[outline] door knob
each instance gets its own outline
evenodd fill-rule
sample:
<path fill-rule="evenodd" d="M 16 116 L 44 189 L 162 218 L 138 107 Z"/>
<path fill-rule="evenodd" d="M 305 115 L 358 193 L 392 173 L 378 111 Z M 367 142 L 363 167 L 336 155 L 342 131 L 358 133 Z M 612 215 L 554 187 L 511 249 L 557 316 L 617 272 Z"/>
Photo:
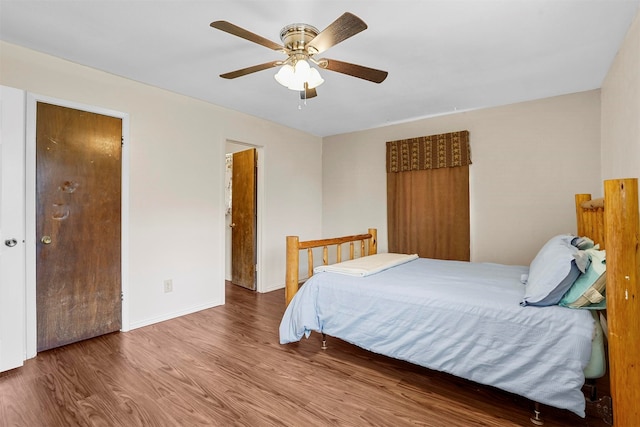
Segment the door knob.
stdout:
<path fill-rule="evenodd" d="M 236 225 L 237 224 L 233 223 L 229 225 L 231 228 L 234 228 Z"/>
<path fill-rule="evenodd" d="M 17 240 L 14 238 L 10 239 L 5 240 L 5 245 L 9 247 L 13 247 L 17 245 Z"/>
<path fill-rule="evenodd" d="M 44 236 L 41 238 L 41 242 L 44 244 L 48 244 L 47 245 L 51 243 L 52 241 L 51 237 L 49 236 Z"/>

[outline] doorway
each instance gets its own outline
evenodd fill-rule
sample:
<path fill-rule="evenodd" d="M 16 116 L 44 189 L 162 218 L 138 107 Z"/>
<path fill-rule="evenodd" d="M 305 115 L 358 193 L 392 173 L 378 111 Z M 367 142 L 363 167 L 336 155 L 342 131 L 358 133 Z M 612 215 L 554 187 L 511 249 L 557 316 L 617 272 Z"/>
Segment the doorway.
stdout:
<path fill-rule="evenodd" d="M 35 357 L 38 351 L 46 348 L 50 345 L 41 346 L 39 334 L 39 304 L 40 282 L 43 270 L 39 270 L 43 246 L 50 249 L 56 239 L 38 228 L 44 223 L 39 223 L 38 199 L 38 176 L 41 172 L 40 165 L 36 162 L 37 152 L 39 105 L 48 104 L 54 107 L 76 110 L 87 116 L 104 116 L 109 121 L 115 119 L 119 124 L 120 134 L 116 142 L 120 144 L 119 172 L 116 201 L 112 200 L 109 204 L 119 204 L 119 227 L 111 228 L 102 223 L 98 230 L 89 231 L 98 238 L 103 237 L 111 242 L 116 241 L 116 251 L 120 260 L 115 267 L 109 265 L 109 273 L 118 277 L 120 281 L 116 301 L 111 297 L 111 307 L 118 321 L 115 325 L 111 320 L 106 328 L 98 327 L 98 335 L 113 330 L 129 330 L 128 301 L 128 279 L 127 275 L 129 250 L 128 233 L 129 218 L 128 214 L 129 160 L 129 114 L 33 94 L 27 94 L 26 171 L 26 265 L 26 323 L 27 358 Z M 58 201 L 48 200 L 47 214 L 55 224 L 48 226 L 53 230 L 77 211 L 67 211 L 64 207 L 68 199 Z M 75 187 L 76 178 L 60 181 L 54 190 L 63 198 L 77 192 L 80 187 Z M 102 251 L 98 251 L 98 262 L 86 270 L 101 270 Z M 104 294 L 96 292 L 98 299 L 97 306 L 109 306 L 102 299 Z M 87 338 L 92 334 L 81 329 L 77 340 Z M 94 155 L 106 155 L 101 144 L 98 145 Z M 99 202 L 101 197 L 86 196 Z M 64 345 L 66 338 L 62 338 L 60 345 Z M 97 162 L 97 156 L 92 162 Z"/>
<path fill-rule="evenodd" d="M 260 290 L 258 275 L 259 256 L 258 245 L 258 222 L 259 211 L 258 206 L 259 170 L 258 166 L 259 152 L 255 147 L 240 143 L 226 142 L 226 154 L 225 199 L 226 207 L 225 217 L 226 257 L 225 280 L 253 291 Z"/>

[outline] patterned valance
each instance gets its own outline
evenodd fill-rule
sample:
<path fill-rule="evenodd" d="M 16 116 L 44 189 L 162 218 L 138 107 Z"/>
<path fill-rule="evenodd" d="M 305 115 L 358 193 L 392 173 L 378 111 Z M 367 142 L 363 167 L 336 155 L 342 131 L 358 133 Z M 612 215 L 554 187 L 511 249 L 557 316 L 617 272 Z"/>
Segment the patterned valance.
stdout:
<path fill-rule="evenodd" d="M 433 169 L 447 167 L 457 167 L 471 164 L 471 160 L 469 140 L 469 131 L 461 131 L 387 142 L 387 151 L 386 156 L 387 172 L 402 172 Z"/>

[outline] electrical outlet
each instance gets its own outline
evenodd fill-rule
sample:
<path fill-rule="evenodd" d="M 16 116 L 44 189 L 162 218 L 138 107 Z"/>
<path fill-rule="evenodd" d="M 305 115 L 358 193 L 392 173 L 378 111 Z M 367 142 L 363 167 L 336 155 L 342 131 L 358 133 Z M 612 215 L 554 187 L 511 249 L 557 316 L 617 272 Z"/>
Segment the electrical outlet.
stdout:
<path fill-rule="evenodd" d="M 165 293 L 169 293 L 173 291 L 173 286 L 172 279 L 168 279 L 164 280 L 164 291 Z"/>

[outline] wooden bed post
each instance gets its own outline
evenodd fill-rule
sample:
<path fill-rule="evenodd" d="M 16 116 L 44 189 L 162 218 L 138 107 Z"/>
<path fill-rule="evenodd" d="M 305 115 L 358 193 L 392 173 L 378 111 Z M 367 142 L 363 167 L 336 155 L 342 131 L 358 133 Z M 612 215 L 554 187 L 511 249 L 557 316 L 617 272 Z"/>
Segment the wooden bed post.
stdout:
<path fill-rule="evenodd" d="M 611 392 L 613 404 L 613 420 L 615 426 L 640 426 L 640 349 L 640 296 L 639 281 L 640 269 L 639 232 L 638 180 L 634 179 L 605 180 L 605 225 L 607 240 L 607 306 Z"/>
<path fill-rule="evenodd" d="M 298 290 L 299 282 L 299 236 L 287 236 L 286 245 L 286 269 L 285 292 L 286 307 Z"/>
<path fill-rule="evenodd" d="M 375 228 L 370 228 L 369 227 L 368 232 L 371 236 L 369 240 L 369 244 L 368 255 L 378 254 L 377 253 L 377 229 Z"/>

